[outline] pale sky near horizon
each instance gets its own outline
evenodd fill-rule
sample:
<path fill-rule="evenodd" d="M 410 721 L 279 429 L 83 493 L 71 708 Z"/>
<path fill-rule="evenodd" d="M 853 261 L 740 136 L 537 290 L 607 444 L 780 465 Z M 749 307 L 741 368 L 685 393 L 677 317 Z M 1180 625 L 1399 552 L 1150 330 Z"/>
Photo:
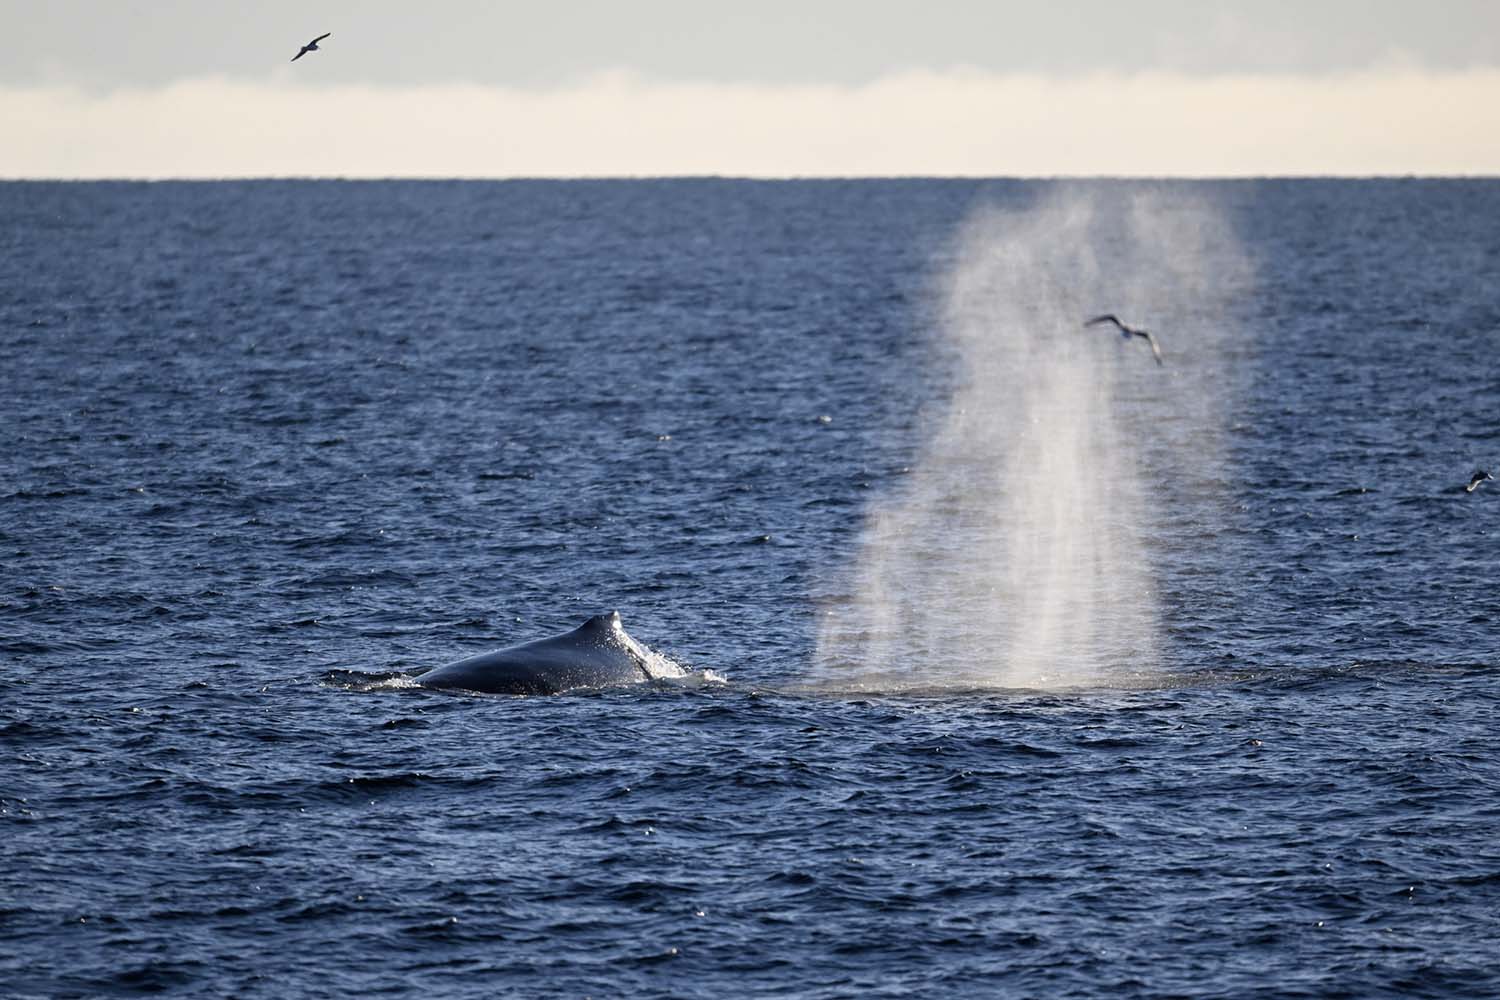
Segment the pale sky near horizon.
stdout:
<path fill-rule="evenodd" d="M 455 176 L 588 176 L 714 174 L 758 176 L 1011 175 L 1500 174 L 1500 3 L 1493 0 L 1258 0 L 1074 0 L 1047 4 L 969 0 L 933 0 L 923 5 L 850 0 L 721 4 L 683 0 L 559 0 L 549 5 L 471 0 L 345 0 L 312 5 L 284 0 L 230 6 L 183 0 L 128 5 L 104 0 L 0 1 L 0 177 Z M 320 51 L 289 63 L 302 42 L 331 30 Z"/>

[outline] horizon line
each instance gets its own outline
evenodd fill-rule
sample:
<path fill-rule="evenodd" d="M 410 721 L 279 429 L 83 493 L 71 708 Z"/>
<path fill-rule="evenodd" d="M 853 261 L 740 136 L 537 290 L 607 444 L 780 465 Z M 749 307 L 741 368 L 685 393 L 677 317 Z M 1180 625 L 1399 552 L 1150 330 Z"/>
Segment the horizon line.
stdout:
<path fill-rule="evenodd" d="M 888 182 L 897 181 L 980 182 L 1233 183 L 1283 181 L 1500 181 L 1500 173 L 1395 173 L 1339 173 L 1311 172 L 1305 173 L 1188 174 L 1086 174 L 1082 173 L 1034 174 L 763 174 L 708 173 L 662 174 L 462 174 L 415 174 L 365 175 L 351 174 L 141 175 L 53 176 L 33 175 L 0 176 L 0 184 L 45 183 L 131 183 L 328 182 L 373 183 L 404 182 L 429 183 L 558 183 L 691 181 L 746 183 Z"/>

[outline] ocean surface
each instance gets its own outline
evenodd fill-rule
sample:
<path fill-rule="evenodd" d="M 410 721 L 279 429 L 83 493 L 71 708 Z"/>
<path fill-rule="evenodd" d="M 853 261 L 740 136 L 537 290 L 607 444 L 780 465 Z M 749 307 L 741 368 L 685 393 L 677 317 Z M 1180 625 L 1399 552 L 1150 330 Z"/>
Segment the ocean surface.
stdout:
<path fill-rule="evenodd" d="M 1473 472 L 1500 464 L 1500 182 L 1401 180 L 1178 182 L 705 181 L 0 183 L 0 997 L 406 997 L 1500 997 L 1500 479 L 1463 491 Z M 630 634 L 690 672 L 682 679 L 532 698 L 424 690 L 419 672 L 488 649 L 552 635 L 616 608 Z M 1145 341 L 1083 322 L 1104 312 L 1153 331 L 1163 364 Z"/>

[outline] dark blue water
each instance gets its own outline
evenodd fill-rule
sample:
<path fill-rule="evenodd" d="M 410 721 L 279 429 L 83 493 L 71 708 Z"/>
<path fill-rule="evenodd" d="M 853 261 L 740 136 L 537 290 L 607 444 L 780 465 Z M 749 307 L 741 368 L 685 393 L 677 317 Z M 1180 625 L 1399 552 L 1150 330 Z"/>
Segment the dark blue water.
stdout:
<path fill-rule="evenodd" d="M 1146 500 L 1128 519 L 1157 651 L 1123 676 L 1055 690 L 885 682 L 931 663 L 846 663 L 862 683 L 828 682 L 825 622 L 850 612 L 867 525 L 931 465 L 932 430 L 971 371 L 946 328 L 942 288 L 970 252 L 958 235 L 984 214 L 1035 258 L 1050 250 L 1026 224 L 1063 189 L 1041 183 L 643 181 L 570 183 L 0 184 L 0 748 L 0 996 L 529 996 L 1471 997 L 1500 995 L 1500 775 L 1494 721 L 1500 698 L 1499 481 L 1462 493 L 1475 468 L 1500 469 L 1500 182 L 1338 181 L 1067 185 L 1065 197 L 1101 213 L 1100 273 L 1121 273 L 1129 250 L 1158 247 L 1165 274 L 1079 308 L 1157 302 L 1168 365 L 1103 339 Z M 652 685 L 540 697 L 470 697 L 369 682 L 560 631 L 617 607 L 631 635 L 718 682 Z M 1205 239 L 1190 255 L 1136 238 L 1183 207 Z"/>

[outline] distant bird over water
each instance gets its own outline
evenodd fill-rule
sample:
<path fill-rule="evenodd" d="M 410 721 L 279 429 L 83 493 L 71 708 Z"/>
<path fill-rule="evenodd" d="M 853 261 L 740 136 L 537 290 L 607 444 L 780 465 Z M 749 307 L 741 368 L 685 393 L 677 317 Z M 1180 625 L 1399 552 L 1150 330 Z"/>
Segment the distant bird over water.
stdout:
<path fill-rule="evenodd" d="M 300 51 L 291 59 L 293 63 L 309 52 L 319 51 L 319 47 L 318 43 L 322 40 L 330 36 L 331 32 L 316 37 L 312 41 L 301 47 Z"/>
<path fill-rule="evenodd" d="M 1471 493 L 1475 491 L 1481 483 L 1494 479 L 1494 476 L 1484 470 L 1477 470 L 1472 476 L 1469 482 L 1464 488 L 1465 493 Z"/>
<path fill-rule="evenodd" d="M 1113 324 L 1126 340 L 1135 337 L 1143 338 L 1148 342 L 1158 365 L 1163 365 L 1162 357 L 1157 341 L 1149 331 L 1130 327 L 1123 323 L 1113 314 L 1104 314 L 1088 320 L 1083 326 L 1087 327 L 1107 323 Z"/>

